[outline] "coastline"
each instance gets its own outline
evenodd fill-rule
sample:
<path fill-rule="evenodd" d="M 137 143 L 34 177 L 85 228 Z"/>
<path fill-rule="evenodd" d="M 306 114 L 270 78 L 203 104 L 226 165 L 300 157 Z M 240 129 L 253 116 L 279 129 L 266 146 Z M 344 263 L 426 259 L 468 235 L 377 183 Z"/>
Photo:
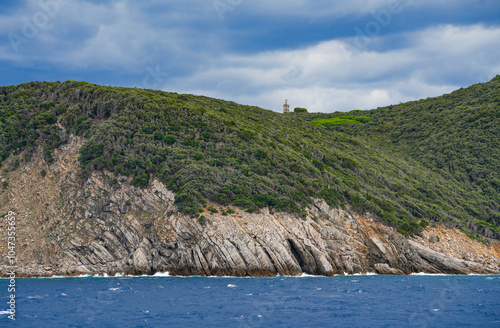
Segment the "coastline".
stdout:
<path fill-rule="evenodd" d="M 156 179 L 145 189 L 132 186 L 128 177 L 116 177 L 118 185 L 111 185 L 108 180 L 114 177 L 110 172 L 94 173 L 83 183 L 78 177 L 78 152 L 84 140 L 80 138 L 73 138 L 70 143 L 54 151 L 54 162 L 42 178 L 38 169 L 43 165 L 42 157 L 36 157 L 32 163 L 18 168 L 12 172 L 7 201 L 0 205 L 2 211 L 16 213 L 16 277 L 94 275 L 119 273 L 137 275 L 167 272 L 177 276 L 249 276 L 258 277 L 282 275 L 298 276 L 305 272 L 313 275 L 332 276 L 345 273 L 350 274 L 372 272 L 397 275 L 423 272 L 453 274 L 500 274 L 500 244 L 492 239 L 490 246 L 471 239 L 460 230 L 431 223 L 420 236 L 406 237 L 380 222 L 369 213 L 360 214 L 347 208 L 332 208 L 323 200 L 317 199 L 304 218 L 281 212 L 275 213 L 266 208 L 254 213 L 235 207 L 235 213 L 224 215 L 220 204 L 210 203 L 217 213 L 203 212 L 205 218 L 202 222 L 176 211 L 175 195 Z M 6 275 L 9 264 L 3 257 L 0 263 L 0 275 Z M 3 232 L 0 242 L 0 250 L 7 249 L 7 235 Z M 0 228 L 6 231 L 6 226 L 2 222 Z"/>
<path fill-rule="evenodd" d="M 434 276 L 439 277 L 458 277 L 462 276 L 464 277 L 477 276 L 484 277 L 491 276 L 500 278 L 500 273 L 490 274 L 478 274 L 474 273 L 466 274 L 425 273 L 421 272 L 401 275 L 380 274 L 373 272 L 365 273 L 343 274 L 336 274 L 332 276 L 316 275 L 311 275 L 303 272 L 301 275 L 291 276 L 289 275 L 285 276 L 281 275 L 269 276 L 207 276 L 191 275 L 187 276 L 171 275 L 168 273 L 157 273 L 150 275 L 142 274 L 144 275 L 128 275 L 124 274 L 108 275 L 107 274 L 101 275 L 80 275 L 56 276 L 58 275 L 50 276 L 30 276 L 16 277 L 16 279 L 72 279 L 91 278 L 100 279 L 139 278 L 200 278 L 223 279 L 248 279 L 271 278 L 329 278 L 352 277 L 390 276 L 399 276 L 404 277 L 413 276 L 430 277 Z M 11 278 L 5 277 L 1 276 L 0 280 L 7 280 Z"/>

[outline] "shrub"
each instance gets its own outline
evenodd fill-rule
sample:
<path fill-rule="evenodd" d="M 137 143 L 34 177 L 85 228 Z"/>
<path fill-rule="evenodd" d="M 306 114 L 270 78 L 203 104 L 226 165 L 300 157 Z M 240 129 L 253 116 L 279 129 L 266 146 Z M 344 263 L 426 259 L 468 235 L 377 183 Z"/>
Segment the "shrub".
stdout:
<path fill-rule="evenodd" d="M 164 138 L 163 134 L 159 132 L 155 132 L 154 135 L 154 140 L 163 140 Z"/>
<path fill-rule="evenodd" d="M 257 159 L 261 160 L 266 158 L 267 157 L 267 153 L 264 149 L 260 148 L 256 151 L 255 155 Z"/>
<path fill-rule="evenodd" d="M 131 182 L 132 185 L 138 187 L 147 187 L 149 184 L 149 176 L 143 170 L 142 173 L 140 173 L 133 178 Z"/>
<path fill-rule="evenodd" d="M 290 166 L 290 170 L 297 173 L 301 173 L 303 171 L 302 167 L 298 164 L 296 163 L 292 163 Z"/>
<path fill-rule="evenodd" d="M 218 213 L 218 210 L 212 206 L 208 207 L 207 209 L 211 214 Z"/>
<path fill-rule="evenodd" d="M 167 145 L 172 145 L 176 143 L 176 138 L 172 135 L 168 135 L 164 137 L 163 140 Z"/>

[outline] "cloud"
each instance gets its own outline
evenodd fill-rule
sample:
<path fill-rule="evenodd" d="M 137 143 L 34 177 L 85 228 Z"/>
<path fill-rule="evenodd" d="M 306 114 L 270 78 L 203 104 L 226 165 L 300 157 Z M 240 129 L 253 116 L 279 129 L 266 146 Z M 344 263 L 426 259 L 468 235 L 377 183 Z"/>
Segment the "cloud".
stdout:
<path fill-rule="evenodd" d="M 0 32 L 8 37 L 2 41 L 8 41 L 0 45 L 0 59 L 16 61 L 28 65 L 42 61 L 46 64 L 60 65 L 69 69 L 116 69 L 123 68 L 140 70 L 148 60 L 156 63 L 161 57 L 174 58 L 177 52 L 187 53 L 189 49 L 189 42 L 196 42 L 195 28 L 189 28 L 189 19 L 194 20 L 193 11 L 163 10 L 150 17 L 148 11 L 152 9 L 125 1 L 99 2 L 64 0 L 44 0 L 40 1 L 28 1 L 25 7 L 8 17 L 3 17 L 0 21 Z M 39 3 L 47 3 L 51 5 L 49 10 L 44 9 Z M 184 25 L 175 25 L 175 21 L 182 21 Z M 172 6 L 179 2 L 169 2 Z M 155 4 L 149 2 L 150 7 Z"/>
<path fill-rule="evenodd" d="M 185 92 L 192 92 L 252 104 L 279 111 L 285 98 L 297 106 L 307 107 L 314 111 L 330 112 L 335 110 L 368 109 L 388 104 L 439 95 L 467 85 L 472 81 L 485 81 L 500 72 L 500 59 L 497 46 L 492 40 L 500 40 L 500 27 L 488 27 L 477 25 L 463 27 L 445 25 L 403 35 L 407 47 L 386 51 L 353 48 L 352 39 L 333 40 L 300 50 L 262 52 L 255 55 L 226 55 L 214 61 L 209 69 L 201 70 L 190 76 L 177 78 L 165 84 L 164 89 L 176 89 Z"/>
<path fill-rule="evenodd" d="M 120 0 L 111 1 L 34 0 L 17 2 L 6 14 L 0 14 L 0 34 L 6 36 L 15 34 L 24 39 L 15 49 L 7 36 L 0 40 L 0 76 L 6 84 L 12 83 L 12 72 L 26 80 L 56 76 L 65 79 L 83 78 L 95 83 L 156 88 L 172 91 L 208 95 L 280 111 L 284 99 L 288 98 L 293 106 L 307 107 L 311 110 L 327 112 L 357 108 L 364 109 L 430 96 L 436 96 L 476 82 L 485 81 L 500 72 L 500 56 L 494 40 L 500 40 L 499 25 L 471 24 L 464 26 L 456 23 L 436 25 L 433 21 L 412 18 L 413 12 L 430 13 L 436 8 L 453 8 L 454 13 L 463 11 L 478 2 L 467 1 L 463 8 L 450 0 L 403 0 L 313 1 L 299 0 L 253 1 L 243 0 L 156 0 L 142 1 Z M 219 1 L 231 6 L 221 21 L 214 6 Z M 394 11 L 388 24 L 380 23 L 373 14 Z M 39 5 L 56 3 L 60 4 L 52 14 Z M 27 24 L 36 24 L 37 32 L 29 36 L 25 34 Z M 37 25 L 35 19 L 42 17 L 44 12 L 49 19 Z M 481 4 L 491 9 L 494 1 L 482 0 Z"/>

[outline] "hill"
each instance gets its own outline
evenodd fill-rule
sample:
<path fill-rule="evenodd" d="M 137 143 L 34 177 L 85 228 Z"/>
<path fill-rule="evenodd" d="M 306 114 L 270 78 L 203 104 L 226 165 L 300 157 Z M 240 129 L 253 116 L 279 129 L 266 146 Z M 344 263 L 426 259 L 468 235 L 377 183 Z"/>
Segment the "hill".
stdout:
<path fill-rule="evenodd" d="M 329 206 L 351 210 L 361 214 L 368 212 L 405 235 L 419 234 L 429 223 L 441 223 L 453 227 L 459 227 L 471 235 L 500 238 L 499 181 L 499 99 L 500 81 L 498 77 L 487 83 L 476 85 L 439 97 L 361 112 L 323 114 L 301 113 L 279 114 L 268 110 L 205 97 L 131 88 L 106 87 L 73 81 L 49 83 L 34 82 L 0 88 L 0 159 L 7 171 L 13 171 L 31 160 L 38 147 L 43 147 L 47 165 L 54 161 L 53 152 L 69 141 L 72 135 L 82 136 L 85 141 L 79 152 L 80 177 L 83 182 L 94 172 L 104 171 L 131 178 L 131 185 L 146 189 L 156 178 L 174 192 L 178 212 L 203 220 L 201 214 L 210 202 L 216 202 L 231 211 L 231 206 L 243 208 L 251 214 L 267 207 L 276 212 L 287 212 L 305 219 L 316 199 L 324 199 Z M 10 188 L 8 179 L 3 182 L 3 188 Z M 113 178 L 109 183 L 117 185 L 119 179 Z"/>

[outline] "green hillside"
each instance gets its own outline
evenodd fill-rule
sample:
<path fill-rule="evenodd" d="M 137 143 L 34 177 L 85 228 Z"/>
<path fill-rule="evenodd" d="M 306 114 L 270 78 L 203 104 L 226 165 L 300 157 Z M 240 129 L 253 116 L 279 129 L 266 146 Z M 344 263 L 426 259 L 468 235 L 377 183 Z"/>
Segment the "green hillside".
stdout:
<path fill-rule="evenodd" d="M 487 82 L 440 97 L 362 112 L 323 114 L 298 113 L 282 114 L 258 108 L 206 97 L 128 88 L 106 87 L 75 81 L 48 83 L 33 82 L 15 86 L 0 87 L 0 158 L 6 170 L 12 170 L 29 159 L 35 147 L 44 147 L 46 160 L 50 165 L 52 151 L 68 140 L 70 133 L 82 136 L 88 140 L 80 152 L 82 180 L 95 170 L 105 170 L 131 177 L 134 185 L 145 188 L 156 177 L 175 192 L 179 210 L 197 217 L 209 198 L 226 206 L 241 206 L 251 213 L 267 206 L 276 211 L 287 211 L 305 219 L 305 208 L 312 205 L 313 199 L 323 197 L 330 205 L 351 208 L 361 213 L 369 212 L 405 234 L 416 234 L 429 222 L 438 221 L 448 225 L 461 227 L 466 231 L 500 239 L 499 174 L 500 79 Z"/>

